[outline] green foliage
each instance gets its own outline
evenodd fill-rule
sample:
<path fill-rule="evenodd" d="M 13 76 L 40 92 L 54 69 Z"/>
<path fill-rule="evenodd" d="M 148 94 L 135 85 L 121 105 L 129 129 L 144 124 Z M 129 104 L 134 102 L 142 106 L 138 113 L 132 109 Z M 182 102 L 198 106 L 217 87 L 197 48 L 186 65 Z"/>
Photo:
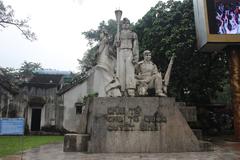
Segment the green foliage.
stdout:
<path fill-rule="evenodd" d="M 198 118 L 197 124 L 197 128 L 201 128 L 204 136 L 210 136 L 225 135 L 230 134 L 232 135 L 234 131 L 233 122 L 233 111 L 231 107 L 229 106 L 217 106 L 211 105 L 213 106 L 198 106 L 197 116 Z"/>
<path fill-rule="evenodd" d="M 217 54 L 209 53 L 201 53 L 191 51 L 193 52 L 186 52 L 181 54 L 181 56 L 177 57 L 174 65 L 172 77 L 172 84 L 171 88 L 174 93 L 173 95 L 177 97 L 178 99 L 183 100 L 188 102 L 201 103 L 211 103 L 213 99 L 217 98 L 217 92 L 222 92 L 225 80 L 227 76 L 226 72 L 227 70 L 227 64 L 225 60 L 226 59 L 225 54 L 215 53 Z"/>
<path fill-rule="evenodd" d="M 114 36 L 116 33 L 117 29 L 117 25 L 115 20 L 110 19 L 107 23 L 104 21 L 102 21 L 99 25 L 97 30 L 93 30 L 93 29 L 90 30 L 82 33 L 89 42 L 90 45 L 93 45 L 93 43 L 99 41 L 100 39 L 100 33 L 102 29 L 104 29 L 108 31 L 110 40 L 111 40 L 111 44 L 112 42 L 113 44 Z"/>
<path fill-rule="evenodd" d="M 98 47 L 99 46 L 94 46 L 96 47 L 93 47 L 86 52 L 83 57 L 82 60 L 78 59 L 77 59 L 79 63 L 80 67 L 79 67 L 81 71 L 81 73 L 85 73 L 91 69 L 92 67 L 96 65 L 96 54 Z"/>
<path fill-rule="evenodd" d="M 170 94 L 179 100 L 183 101 L 199 103 L 209 103 L 212 99 L 216 98 L 216 92 L 222 90 L 224 83 L 222 82 L 226 79 L 227 67 L 227 58 L 225 53 L 202 53 L 195 51 L 195 45 L 196 43 L 195 30 L 193 8 L 192 0 L 176 1 L 170 0 L 165 3 L 160 1 L 156 6 L 150 9 L 143 18 L 136 23 L 135 30 L 138 35 L 141 53 L 147 49 L 152 51 L 153 60 L 164 74 L 165 73 L 169 60 L 169 58 L 174 55 L 175 59 L 173 66 L 169 90 Z"/>
<path fill-rule="evenodd" d="M 54 135 L 52 134 L 57 135 L 63 135 L 68 133 L 72 133 L 74 132 L 70 132 L 63 128 L 60 128 L 56 126 L 48 125 L 44 125 L 46 126 L 41 127 L 41 131 L 46 133 L 43 134 L 48 135 Z"/>
<path fill-rule="evenodd" d="M 16 154 L 20 152 L 22 148 L 21 147 L 21 141 L 20 136 L 0 136 L 0 157 L 6 156 L 9 155 Z M 32 149 L 30 148 L 38 147 L 41 145 L 47 144 L 49 143 L 62 142 L 63 140 L 63 136 L 24 136 L 23 139 L 23 150 Z"/>
<path fill-rule="evenodd" d="M 24 61 L 22 64 L 22 65 L 19 70 L 19 74 L 21 79 L 27 78 L 31 77 L 31 76 L 34 72 L 35 71 L 41 69 L 42 69 L 41 65 L 40 63 L 30 62 Z"/>
<path fill-rule="evenodd" d="M 227 58 L 226 53 L 203 53 L 197 52 L 195 46 L 196 42 L 194 16 L 192 0 L 187 0 L 179 1 L 169 0 L 166 2 L 159 1 L 154 8 L 153 6 L 135 25 L 132 25 L 133 29 L 138 35 L 140 51 L 140 58 L 142 58 L 143 51 L 147 49 L 151 51 L 153 61 L 158 67 L 163 74 L 165 73 L 171 56 L 175 56 L 169 87 L 169 91 L 170 95 L 175 97 L 180 101 L 199 103 L 209 103 L 216 99 L 220 92 L 222 92 L 226 81 L 227 73 Z M 103 28 L 107 29 L 112 39 L 116 32 L 116 21 L 110 19 L 107 24 L 104 21 L 99 25 L 98 30 L 91 30 L 83 33 L 89 41 L 89 44 L 93 45 L 99 38 L 100 29 Z M 98 46 L 96 45 L 86 52 L 84 57 L 81 61 L 79 60 L 81 72 L 86 73 L 90 68 L 96 64 L 95 54 Z"/>
<path fill-rule="evenodd" d="M 17 69 L 9 67 L 4 68 L 0 67 L 0 71 L 4 74 L 5 79 L 9 81 L 12 85 L 17 86 L 17 85 L 22 83 L 26 78 L 30 78 L 34 72 L 35 71 L 42 68 L 40 63 L 30 62 L 24 61 L 19 69 Z"/>
<path fill-rule="evenodd" d="M 0 71 L 4 74 L 5 78 L 6 79 L 11 83 L 17 83 L 17 82 L 19 78 L 19 74 L 17 69 L 9 67 L 3 68 L 0 67 Z"/>
<path fill-rule="evenodd" d="M 30 31 L 30 28 L 28 24 L 28 19 L 25 19 L 19 20 L 15 18 L 14 11 L 11 7 L 12 6 L 5 6 L 2 1 L 3 0 L 0 0 L 0 27 L 5 28 L 9 26 L 10 25 L 14 26 L 21 31 L 21 32 L 25 37 L 26 38 L 31 41 L 36 40 L 36 36 L 35 33 Z"/>
<path fill-rule="evenodd" d="M 137 32 L 139 40 L 140 49 L 140 53 L 147 49 L 151 50 L 152 52 L 153 61 L 160 67 L 164 67 L 163 70 L 165 70 L 169 59 L 172 55 L 176 55 L 180 52 L 193 48 L 195 40 L 195 28 L 194 24 L 192 4 L 191 0 L 186 0 L 182 2 L 170 0 L 165 3 L 160 1 L 155 7 L 151 8 L 149 12 L 140 20 L 136 23 L 135 27 L 135 31 Z"/>
<path fill-rule="evenodd" d="M 89 46 L 90 44 L 90 49 L 86 52 L 84 54 L 84 58 L 83 56 L 82 60 L 78 59 L 79 64 L 80 74 L 78 75 L 78 79 L 80 76 L 80 79 L 84 79 L 87 75 L 86 75 L 89 70 L 94 66 L 96 65 L 96 53 L 98 49 L 98 45 L 99 44 L 95 43 L 100 41 L 100 33 L 102 29 L 108 30 L 107 31 L 109 35 L 109 41 L 110 45 L 113 45 L 115 34 L 116 36 L 117 29 L 117 25 L 116 20 L 111 19 L 107 21 L 107 23 L 104 21 L 100 22 L 100 23 L 97 30 L 94 30 L 92 29 L 88 31 L 82 33 L 88 41 Z M 132 23 L 129 27 L 134 28 L 134 26 Z"/>
<path fill-rule="evenodd" d="M 79 58 L 78 60 L 80 72 L 80 74 L 75 78 L 79 79 L 83 79 L 87 76 L 88 72 L 92 67 L 96 65 L 96 55 L 98 48 L 98 44 L 95 43 L 99 41 L 100 41 L 100 33 L 102 29 L 103 29 L 107 30 L 109 34 L 110 44 L 111 45 L 113 44 L 115 33 L 116 35 L 117 26 L 116 21 L 111 19 L 106 23 L 107 22 L 103 21 L 99 24 L 97 31 L 92 29 L 88 31 L 82 33 L 89 42 L 89 44 L 91 47 L 86 53 L 85 51 L 83 58 L 80 60 Z"/>
<path fill-rule="evenodd" d="M 231 104 L 231 93 L 230 82 L 226 79 L 223 83 L 223 90 L 221 91 L 217 91 L 217 98 L 213 100 L 213 103 L 222 104 Z"/>

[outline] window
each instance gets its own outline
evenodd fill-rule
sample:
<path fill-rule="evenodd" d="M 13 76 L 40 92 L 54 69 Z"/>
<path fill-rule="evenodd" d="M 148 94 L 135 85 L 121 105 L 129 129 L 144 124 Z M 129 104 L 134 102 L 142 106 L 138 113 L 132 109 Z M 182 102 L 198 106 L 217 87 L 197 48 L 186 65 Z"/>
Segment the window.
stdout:
<path fill-rule="evenodd" d="M 79 102 L 77 102 L 76 104 L 75 102 L 76 114 L 82 114 L 83 109 L 84 105 L 83 103 Z"/>

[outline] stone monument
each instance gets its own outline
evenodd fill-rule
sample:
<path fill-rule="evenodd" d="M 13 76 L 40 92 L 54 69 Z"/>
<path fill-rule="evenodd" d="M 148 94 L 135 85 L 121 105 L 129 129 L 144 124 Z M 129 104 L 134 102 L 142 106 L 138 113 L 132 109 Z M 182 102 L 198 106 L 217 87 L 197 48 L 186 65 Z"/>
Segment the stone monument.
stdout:
<path fill-rule="evenodd" d="M 130 21 L 126 18 L 124 18 L 122 22 L 121 32 L 117 33 L 114 44 L 116 45 L 117 49 L 117 76 L 120 82 L 121 86 L 121 91 L 126 95 L 131 96 L 135 96 L 135 91 L 136 85 L 135 74 L 134 76 L 135 70 L 134 65 L 137 64 L 139 56 L 139 51 L 137 34 L 129 29 L 130 25 Z"/>
<path fill-rule="evenodd" d="M 137 81 L 138 85 L 138 90 L 137 88 L 138 95 L 142 96 L 147 95 L 147 90 L 150 88 L 154 88 L 156 93 L 156 96 L 166 96 L 166 94 L 164 92 L 163 81 L 162 77 L 161 72 L 159 72 L 156 65 L 151 62 L 151 52 L 148 50 L 147 50 L 143 52 L 144 60 L 139 62 L 138 63 L 136 66 L 136 75 L 135 77 Z"/>
<path fill-rule="evenodd" d="M 119 89 L 120 88 L 120 84 L 118 80 L 115 76 L 114 73 L 115 72 L 114 70 L 116 62 L 116 58 L 115 58 L 112 50 L 109 44 L 109 38 L 108 33 L 107 31 L 103 29 L 100 34 L 100 39 L 99 48 L 97 54 L 97 64 L 95 67 L 95 74 L 99 74 L 96 76 L 100 78 L 102 83 L 101 86 L 99 83 L 99 87 L 101 87 L 99 90 L 106 93 L 102 94 L 110 97 L 116 97 L 121 96 L 121 93 Z"/>
<path fill-rule="evenodd" d="M 107 35 L 107 31 L 102 31 L 98 54 L 98 63 L 96 67 L 100 69 L 98 71 L 104 78 L 104 89 L 106 93 L 106 97 L 93 97 L 89 98 L 80 117 L 81 120 L 78 134 L 71 134 L 65 135 L 64 147 L 64 151 L 78 151 L 94 153 L 141 153 L 201 151 L 202 144 L 197 138 L 186 121 L 196 121 L 196 108 L 192 107 L 189 111 L 189 108 L 176 102 L 174 98 L 167 97 L 167 88 L 170 77 L 171 70 L 173 62 L 173 58 L 171 58 L 168 68 L 163 79 L 156 66 L 151 60 L 151 52 L 147 50 L 143 52 L 144 57 L 143 61 L 138 62 L 138 42 L 136 33 L 132 32 L 129 28 L 130 21 L 126 18 L 123 19 L 121 31 L 120 29 L 121 11 L 117 9 L 116 13 L 118 29 L 115 39 L 114 46 L 109 46 Z M 148 97 L 148 88 L 154 88 L 156 95 L 153 97 Z M 110 49 L 116 47 L 117 60 L 112 55 Z"/>

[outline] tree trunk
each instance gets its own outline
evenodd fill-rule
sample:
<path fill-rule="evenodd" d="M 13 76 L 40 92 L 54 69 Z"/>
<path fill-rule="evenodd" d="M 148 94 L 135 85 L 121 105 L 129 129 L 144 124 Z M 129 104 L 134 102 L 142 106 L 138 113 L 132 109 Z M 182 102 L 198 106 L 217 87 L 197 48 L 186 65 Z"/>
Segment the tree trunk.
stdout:
<path fill-rule="evenodd" d="M 230 83 L 232 91 L 232 103 L 234 114 L 234 123 L 235 139 L 238 141 L 240 141 L 240 47 L 235 47 L 233 46 L 228 49 L 229 59 L 230 78 Z"/>

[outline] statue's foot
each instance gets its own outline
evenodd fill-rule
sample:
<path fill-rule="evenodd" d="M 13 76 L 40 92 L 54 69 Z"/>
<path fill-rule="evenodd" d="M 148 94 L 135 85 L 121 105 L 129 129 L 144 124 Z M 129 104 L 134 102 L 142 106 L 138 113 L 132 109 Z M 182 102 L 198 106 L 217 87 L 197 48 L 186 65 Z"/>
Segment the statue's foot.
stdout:
<path fill-rule="evenodd" d="M 167 95 L 163 93 L 156 93 L 156 96 L 165 97 L 167 97 Z"/>
<path fill-rule="evenodd" d="M 133 97 L 135 96 L 135 90 L 131 89 L 128 89 L 127 93 L 128 91 L 128 96 Z"/>

